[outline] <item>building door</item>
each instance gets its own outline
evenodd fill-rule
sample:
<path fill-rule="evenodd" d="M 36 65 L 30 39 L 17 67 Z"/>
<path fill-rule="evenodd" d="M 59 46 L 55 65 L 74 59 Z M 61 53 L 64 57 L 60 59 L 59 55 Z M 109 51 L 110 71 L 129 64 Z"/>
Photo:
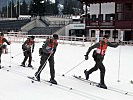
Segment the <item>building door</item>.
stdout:
<path fill-rule="evenodd" d="M 128 41 L 132 40 L 132 34 L 131 36 L 132 31 L 125 31 L 124 36 L 125 34 L 124 39 L 124 41 Z"/>

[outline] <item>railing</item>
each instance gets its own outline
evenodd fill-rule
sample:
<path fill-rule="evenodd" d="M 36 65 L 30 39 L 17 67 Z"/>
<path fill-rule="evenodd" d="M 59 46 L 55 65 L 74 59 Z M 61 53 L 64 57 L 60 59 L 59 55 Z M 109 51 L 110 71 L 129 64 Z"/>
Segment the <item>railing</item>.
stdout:
<path fill-rule="evenodd" d="M 133 46 L 133 41 L 123 41 L 119 44 L 124 45 L 129 45 Z"/>
<path fill-rule="evenodd" d="M 88 21 L 87 24 L 87 25 L 92 26 L 100 26 L 98 25 L 103 26 L 114 26 L 114 24 L 115 26 L 114 21 L 108 21 L 110 22 L 104 21 L 99 21 L 101 22 L 95 21 L 96 22 L 92 21 Z"/>
<path fill-rule="evenodd" d="M 92 42 L 92 43 L 96 42 L 96 38 L 95 37 L 89 38 L 90 37 L 86 37 L 82 36 L 84 37 L 69 36 L 59 36 L 59 38 L 58 42 L 61 44 L 65 44 L 76 45 L 80 45 L 85 46 L 85 42 Z M 10 41 L 15 42 L 24 42 L 26 39 L 27 38 L 30 36 L 31 36 L 33 35 L 18 34 L 8 34 L 7 37 L 8 37 Z M 52 35 L 34 35 L 35 37 L 35 41 L 36 43 L 43 42 L 48 38 L 52 37 Z M 121 43 L 119 44 L 124 45 L 132 45 L 133 47 L 133 41 L 121 41 Z"/>
<path fill-rule="evenodd" d="M 58 42 L 61 44 L 67 44 L 76 45 L 80 45 L 84 46 L 85 44 L 83 43 L 87 40 L 86 39 L 83 35 L 83 37 L 69 36 L 59 36 L 59 38 Z M 17 34 L 8 34 L 7 37 L 8 37 L 10 41 L 15 42 L 24 42 L 26 39 L 27 38 L 30 36 L 33 36 L 31 35 Z M 52 35 L 34 35 L 35 37 L 35 41 L 36 43 L 43 42 L 48 38 L 52 37 Z"/>

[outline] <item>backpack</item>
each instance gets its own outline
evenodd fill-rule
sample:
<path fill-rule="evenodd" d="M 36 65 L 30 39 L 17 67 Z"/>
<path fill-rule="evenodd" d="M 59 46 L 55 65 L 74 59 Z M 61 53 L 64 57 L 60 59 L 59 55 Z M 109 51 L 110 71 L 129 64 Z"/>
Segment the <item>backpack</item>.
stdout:
<path fill-rule="evenodd" d="M 43 49 L 41 48 L 39 48 L 39 56 L 43 55 Z"/>

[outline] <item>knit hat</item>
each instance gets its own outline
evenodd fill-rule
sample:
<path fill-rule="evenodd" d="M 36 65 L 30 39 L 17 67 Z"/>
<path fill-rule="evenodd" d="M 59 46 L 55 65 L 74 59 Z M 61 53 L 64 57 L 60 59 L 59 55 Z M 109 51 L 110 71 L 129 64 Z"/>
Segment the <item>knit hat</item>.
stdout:
<path fill-rule="evenodd" d="M 109 39 L 107 38 L 109 38 L 109 34 L 105 34 L 104 37 L 105 38 Z"/>
<path fill-rule="evenodd" d="M 2 32 L 1 31 L 0 36 L 4 36 L 4 33 Z"/>
<path fill-rule="evenodd" d="M 31 36 L 30 38 L 34 39 L 35 37 L 36 36 Z"/>
<path fill-rule="evenodd" d="M 53 34 L 53 38 L 56 39 L 60 38 L 59 37 L 57 34 Z"/>

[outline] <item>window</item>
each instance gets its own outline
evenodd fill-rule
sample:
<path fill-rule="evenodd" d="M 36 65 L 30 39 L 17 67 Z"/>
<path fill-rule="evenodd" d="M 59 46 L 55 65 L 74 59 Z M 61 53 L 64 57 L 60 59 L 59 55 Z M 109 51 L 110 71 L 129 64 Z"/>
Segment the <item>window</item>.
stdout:
<path fill-rule="evenodd" d="M 129 12 L 130 13 L 126 12 L 128 13 L 125 13 L 125 18 L 123 19 L 128 20 L 132 19 L 132 13 Z"/>
<path fill-rule="evenodd" d="M 100 30 L 100 32 L 99 36 L 102 37 L 103 37 L 103 30 Z"/>
<path fill-rule="evenodd" d="M 99 21 L 103 21 L 103 14 L 99 14 L 98 17 Z"/>
<path fill-rule="evenodd" d="M 90 14 L 86 15 L 88 16 L 88 20 L 90 20 Z"/>
<path fill-rule="evenodd" d="M 130 11 L 132 10 L 132 3 L 126 3 L 125 6 L 125 10 Z"/>
<path fill-rule="evenodd" d="M 126 3 L 125 6 L 125 13 L 124 18 L 125 20 L 129 20 L 132 19 L 132 3 Z"/>
<path fill-rule="evenodd" d="M 123 5 L 121 4 L 117 4 L 116 7 L 116 12 L 122 12 L 123 10 Z"/>
<path fill-rule="evenodd" d="M 96 21 L 96 15 L 92 15 L 92 21 Z"/>
<path fill-rule="evenodd" d="M 106 14 L 105 16 L 105 20 L 108 21 L 112 20 L 111 19 L 110 14 Z"/>
<path fill-rule="evenodd" d="M 106 34 L 109 35 L 110 38 L 110 30 L 105 30 L 105 36 Z"/>
<path fill-rule="evenodd" d="M 117 20 L 123 20 L 123 13 L 118 13 L 117 16 Z"/>
<path fill-rule="evenodd" d="M 113 33 L 112 38 L 118 38 L 118 30 L 113 30 Z"/>
<path fill-rule="evenodd" d="M 95 30 L 91 30 L 91 37 L 95 37 Z"/>

